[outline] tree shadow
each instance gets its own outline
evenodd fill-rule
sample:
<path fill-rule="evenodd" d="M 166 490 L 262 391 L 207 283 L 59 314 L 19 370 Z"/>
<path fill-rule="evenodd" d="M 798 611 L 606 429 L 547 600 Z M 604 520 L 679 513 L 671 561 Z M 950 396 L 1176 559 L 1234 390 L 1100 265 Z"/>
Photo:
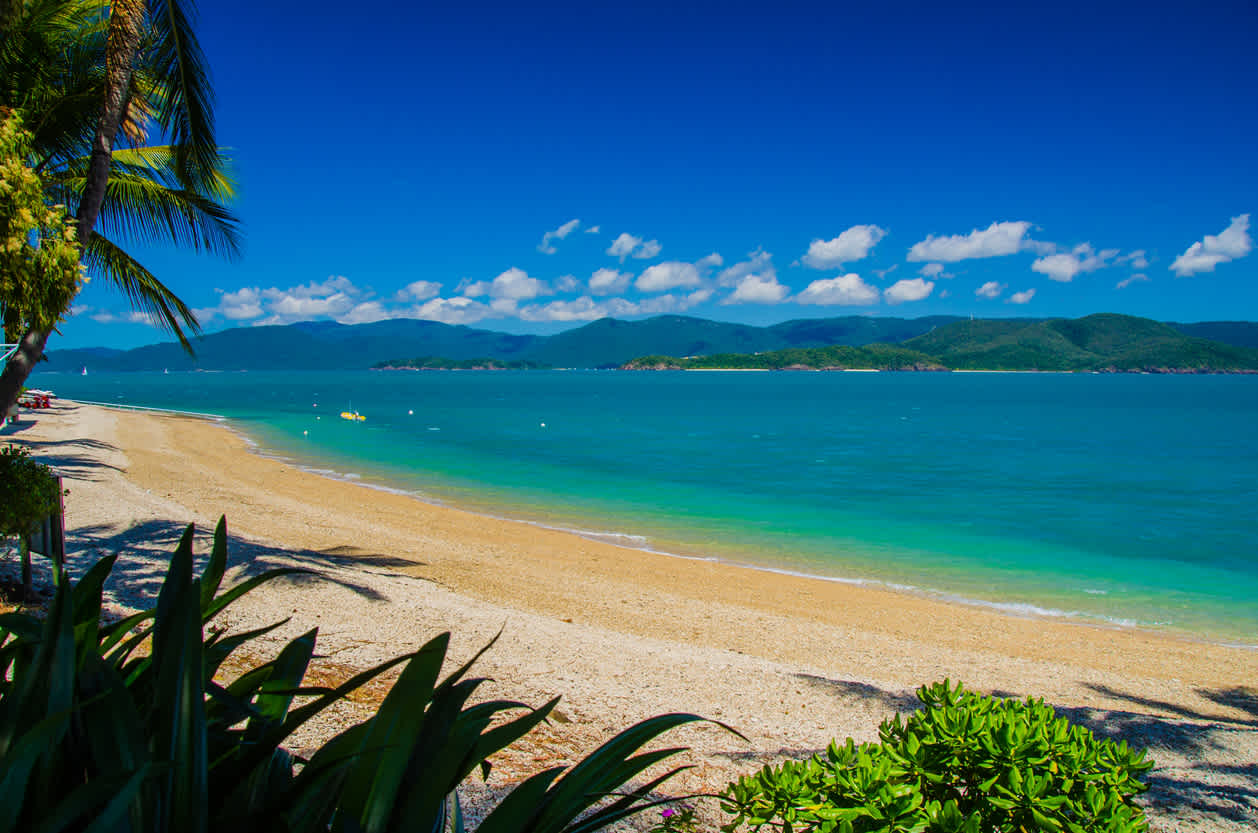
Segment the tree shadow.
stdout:
<path fill-rule="evenodd" d="M 122 591 L 121 595 L 129 599 L 154 604 L 171 556 L 188 525 L 166 520 L 152 520 L 125 528 L 109 525 L 81 527 L 66 532 L 67 566 L 72 576 L 80 575 L 101 556 L 119 554 L 106 588 Z M 343 567 L 364 561 L 378 566 L 416 565 L 404 559 L 366 554 L 362 557 L 332 554 L 306 549 L 283 549 L 231 534 L 230 527 L 227 542 L 228 568 L 237 570 L 232 575 L 234 582 L 241 582 L 272 569 L 297 567 L 310 570 L 310 574 L 286 576 L 275 580 L 295 584 L 329 582 L 341 586 L 372 602 L 383 602 L 388 599 L 373 588 L 345 577 Z M 196 528 L 194 546 L 196 570 L 203 570 L 211 546 L 213 530 Z"/>
<path fill-rule="evenodd" d="M 1197 694 L 1228 709 L 1233 710 L 1232 714 L 1203 712 L 1165 701 L 1124 692 L 1102 685 L 1088 683 L 1084 686 L 1113 699 L 1121 700 L 1191 720 L 1220 721 L 1258 728 L 1258 691 L 1241 687 L 1234 687 L 1215 691 L 1207 689 L 1196 689 Z M 1235 712 L 1244 713 L 1247 717 L 1237 718 Z"/>
<path fill-rule="evenodd" d="M 908 712 L 916 710 L 921 704 L 914 693 L 902 691 L 891 691 L 866 683 L 828 678 L 806 673 L 797 673 L 792 676 L 812 687 L 831 696 L 847 700 L 856 700 L 873 701 L 892 711 L 899 712 Z"/>

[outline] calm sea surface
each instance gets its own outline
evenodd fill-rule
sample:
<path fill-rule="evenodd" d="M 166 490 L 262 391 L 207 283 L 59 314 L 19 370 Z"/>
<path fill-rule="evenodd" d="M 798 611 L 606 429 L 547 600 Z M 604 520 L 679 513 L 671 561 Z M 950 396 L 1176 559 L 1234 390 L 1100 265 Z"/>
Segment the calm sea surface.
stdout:
<path fill-rule="evenodd" d="M 901 585 L 926 594 L 1038 613 L 1180 631 L 1232 643 L 1258 644 L 1258 378 L 996 374 L 498 372 L 359 372 L 316 373 L 39 374 L 31 383 L 77 399 L 222 414 L 266 452 L 321 470 L 481 511 L 606 536 L 633 546 L 851 581 Z M 337 414 L 351 407 L 368 417 L 364 423 L 341 420 Z"/>

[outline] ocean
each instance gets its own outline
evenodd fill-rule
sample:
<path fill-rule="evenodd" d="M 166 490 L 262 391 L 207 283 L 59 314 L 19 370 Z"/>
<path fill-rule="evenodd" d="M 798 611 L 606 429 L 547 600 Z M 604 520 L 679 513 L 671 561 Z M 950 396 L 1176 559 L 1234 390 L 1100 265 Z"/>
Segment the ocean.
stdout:
<path fill-rule="evenodd" d="M 1258 645 L 1258 377 L 971 373 L 527 372 L 356 372 L 39 374 L 30 382 L 70 399 L 218 414 L 267 453 L 317 471 L 487 513 L 574 531 L 642 549 L 898 589 L 1025 614 L 1182 633 L 1227 644 Z M 344 410 L 357 410 L 365 421 L 339 419 Z"/>

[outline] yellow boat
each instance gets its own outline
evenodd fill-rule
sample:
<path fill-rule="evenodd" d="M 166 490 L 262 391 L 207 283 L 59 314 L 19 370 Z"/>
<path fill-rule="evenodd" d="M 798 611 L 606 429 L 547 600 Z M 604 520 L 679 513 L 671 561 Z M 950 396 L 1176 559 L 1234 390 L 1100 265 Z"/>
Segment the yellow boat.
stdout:
<path fill-rule="evenodd" d="M 340 418 L 352 421 L 365 421 L 366 417 L 355 411 L 344 411 L 340 413 Z"/>

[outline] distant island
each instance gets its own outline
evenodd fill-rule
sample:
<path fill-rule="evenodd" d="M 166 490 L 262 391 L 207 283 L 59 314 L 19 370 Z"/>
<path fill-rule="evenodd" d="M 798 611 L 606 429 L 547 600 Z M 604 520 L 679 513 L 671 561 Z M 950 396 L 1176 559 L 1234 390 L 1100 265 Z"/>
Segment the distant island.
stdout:
<path fill-rule="evenodd" d="M 551 369 L 549 365 L 528 361 L 505 361 L 487 358 L 469 359 L 450 359 L 438 357 L 422 357 L 410 359 L 390 359 L 373 364 L 370 369 L 377 370 L 540 370 Z"/>
<path fill-rule="evenodd" d="M 894 345 L 877 343 L 865 347 L 837 346 L 817 348 L 795 348 L 751 354 L 722 353 L 713 355 L 678 358 L 666 356 L 646 356 L 630 361 L 621 367 L 625 370 L 657 370 L 680 369 L 692 370 L 715 369 L 768 370 L 842 370 L 851 369 L 897 371 L 941 371 L 949 369 L 936 359 L 924 353 Z"/>
<path fill-rule="evenodd" d="M 395 319 L 349 326 L 327 321 L 230 329 L 193 338 L 194 357 L 173 342 L 122 350 L 98 348 L 50 351 L 36 373 L 95 371 L 265 370 L 464 369 L 552 368 L 681 367 L 698 361 L 703 367 L 838 368 L 893 370 L 974 369 L 1011 370 L 1165 370 L 1177 372 L 1236 372 L 1258 370 L 1258 322 L 1163 323 L 1125 315 L 1099 314 L 1077 319 L 965 319 L 955 316 L 929 316 L 915 319 L 869 316 L 799 319 L 761 327 L 669 314 L 631 322 L 608 317 L 548 336 L 512 334 L 423 320 Z"/>
<path fill-rule="evenodd" d="M 1189 336 L 1170 326 L 1147 319 L 1114 314 L 1098 314 L 1079 319 L 1019 320 L 974 320 L 949 323 L 897 345 L 877 343 L 859 347 L 796 348 L 744 354 L 729 353 L 681 358 L 661 355 L 646 355 L 621 365 L 626 370 L 708 369 L 937 371 L 954 370 L 1158 373 L 1258 373 L 1258 350 Z"/>

